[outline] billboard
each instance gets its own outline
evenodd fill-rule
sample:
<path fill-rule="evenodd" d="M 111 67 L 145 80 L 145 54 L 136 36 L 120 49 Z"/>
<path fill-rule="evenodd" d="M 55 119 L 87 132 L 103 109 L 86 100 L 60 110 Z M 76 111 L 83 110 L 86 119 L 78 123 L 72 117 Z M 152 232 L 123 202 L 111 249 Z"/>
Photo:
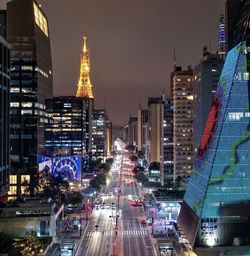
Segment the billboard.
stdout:
<path fill-rule="evenodd" d="M 58 178 L 56 177 L 61 177 L 66 180 L 70 182 L 76 181 L 80 181 L 81 179 L 81 156 L 79 155 L 75 155 L 71 156 L 64 156 L 56 157 L 40 156 L 38 157 L 38 161 L 39 171 L 41 174 L 49 172 L 53 177 Z"/>
<path fill-rule="evenodd" d="M 68 180 L 69 181 L 80 181 L 81 179 L 81 156 L 77 155 L 73 156 L 69 156 L 57 157 L 52 158 L 52 175 L 55 177 L 61 176 L 63 178 Z"/>
<path fill-rule="evenodd" d="M 52 162 L 51 157 L 40 155 L 38 157 L 38 165 L 39 173 L 42 173 L 46 171 L 51 171 L 52 166 Z"/>

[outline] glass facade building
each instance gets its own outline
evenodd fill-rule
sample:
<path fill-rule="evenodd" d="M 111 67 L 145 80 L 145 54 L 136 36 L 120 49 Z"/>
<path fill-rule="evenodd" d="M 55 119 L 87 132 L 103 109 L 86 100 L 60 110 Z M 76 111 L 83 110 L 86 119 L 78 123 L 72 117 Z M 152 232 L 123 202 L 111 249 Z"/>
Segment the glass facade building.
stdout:
<path fill-rule="evenodd" d="M 237 244 L 250 244 L 250 237 L 249 233 L 250 225 L 250 178 L 249 167 L 250 145 L 250 107 L 249 109 L 250 96 L 249 87 L 250 48 L 244 41 L 232 49 L 227 55 L 218 86 L 201 140 L 192 174 L 190 178 L 178 221 L 191 243 L 200 246 L 216 246 Z"/>
<path fill-rule="evenodd" d="M 199 64 L 194 67 L 193 72 L 194 76 L 193 85 L 193 89 L 194 99 L 193 103 L 194 137 L 194 151 L 197 152 L 201 136 L 205 126 L 207 118 L 213 99 L 221 73 L 223 67 L 224 61 L 219 54 L 212 54 L 206 51 L 206 47 L 204 50 L 203 57 Z"/>
<path fill-rule="evenodd" d="M 12 174 L 17 175 L 18 183 L 20 183 L 21 174 L 30 175 L 30 191 L 34 194 L 34 188 L 37 183 L 37 174 L 38 166 L 37 155 L 44 153 L 44 124 L 48 122 L 48 116 L 45 112 L 45 99 L 53 97 L 52 70 L 50 42 L 47 17 L 37 3 L 31 0 L 14 0 L 7 3 L 7 39 L 11 46 L 11 73 L 10 96 L 10 121 L 11 170 Z M 21 188 L 17 185 L 17 194 L 21 195 Z"/>
<path fill-rule="evenodd" d="M 89 132 L 91 132 L 89 129 L 89 119 L 91 108 L 91 104 L 92 100 L 84 98 L 72 96 L 64 96 L 60 97 L 55 97 L 51 99 L 46 100 L 46 111 L 52 119 L 49 123 L 45 125 L 45 142 L 46 154 L 50 156 L 53 155 L 80 155 L 84 158 L 88 152 L 89 154 Z"/>
<path fill-rule="evenodd" d="M 9 148 L 9 96 L 10 74 L 10 47 L 6 40 L 0 35 L 0 201 L 6 201 L 7 197 L 7 192 L 9 188 Z M 0 20 L 0 24 L 2 24 Z M 1 18 L 1 13 L 0 16 Z"/>
<path fill-rule="evenodd" d="M 93 109 L 92 126 L 92 158 L 95 160 L 100 159 L 103 163 L 106 159 L 107 154 L 106 153 L 106 117 L 105 110 L 101 109 L 95 109 L 94 111 Z"/>

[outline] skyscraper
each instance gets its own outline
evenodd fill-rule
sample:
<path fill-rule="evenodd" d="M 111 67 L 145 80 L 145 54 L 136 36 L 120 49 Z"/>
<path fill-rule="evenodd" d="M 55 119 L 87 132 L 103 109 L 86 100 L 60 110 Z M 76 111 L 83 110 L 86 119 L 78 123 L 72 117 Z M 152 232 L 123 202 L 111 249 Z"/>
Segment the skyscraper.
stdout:
<path fill-rule="evenodd" d="M 170 99 L 166 99 L 164 104 L 163 129 L 163 156 L 164 176 L 164 184 L 168 184 L 172 185 L 174 181 L 173 168 L 173 105 L 171 100 Z"/>
<path fill-rule="evenodd" d="M 190 178 L 179 216 L 178 222 L 192 245 L 201 246 L 223 246 L 245 244 L 250 244 L 249 230 L 250 226 L 250 176 L 249 169 L 250 139 L 249 124 L 250 120 L 249 99 L 249 65 L 250 48 L 246 41 L 243 41 L 228 52 L 214 99 L 208 117 L 204 132 L 201 138 L 194 169 Z"/>
<path fill-rule="evenodd" d="M 106 156 L 109 156 L 111 152 L 112 142 L 112 123 L 109 118 L 107 114 L 105 120 L 105 125 L 106 133 L 105 131 L 106 137 Z"/>
<path fill-rule="evenodd" d="M 164 109 L 165 99 L 164 95 L 160 97 L 151 97 L 148 99 L 149 117 L 149 137 L 150 143 L 149 154 L 149 158 L 150 162 L 155 162 L 159 163 L 160 167 L 160 180 L 159 180 L 162 185 L 164 184 L 164 177 L 163 150 L 164 150 L 163 145 L 164 134 L 163 127 Z"/>
<path fill-rule="evenodd" d="M 2 35 L 5 33 L 0 33 L 0 202 L 7 200 L 7 194 L 9 187 L 9 96 L 10 74 L 10 46 Z M 5 23 L 1 13 L 0 14 L 0 28 L 5 28 Z"/>
<path fill-rule="evenodd" d="M 51 122 L 45 125 L 45 141 L 46 155 L 81 155 L 82 158 L 86 157 L 86 155 L 89 151 L 88 150 L 89 140 L 88 142 L 89 134 L 88 126 L 89 120 L 88 121 L 89 113 L 89 103 L 88 99 L 79 97 L 71 96 L 61 96 L 46 100 L 46 111 L 52 118 Z"/>
<path fill-rule="evenodd" d="M 212 54 L 207 51 L 206 47 L 204 47 L 203 52 L 203 57 L 199 64 L 194 67 L 193 72 L 194 77 L 193 82 L 193 93 L 194 97 L 193 106 L 194 135 L 194 152 L 196 152 L 198 148 L 201 136 L 203 132 L 206 122 L 208 115 L 219 80 L 224 61 L 218 54 Z"/>
<path fill-rule="evenodd" d="M 92 158 L 95 160 L 100 159 L 103 163 L 106 159 L 107 154 L 106 151 L 106 125 L 106 117 L 105 110 L 103 109 L 95 109 L 94 111 L 93 109 L 92 129 Z"/>
<path fill-rule="evenodd" d="M 193 79 L 193 71 L 189 65 L 187 70 L 182 70 L 182 68 L 175 66 L 175 70 L 171 74 L 171 91 L 173 103 L 173 153 L 174 159 L 173 172 L 174 182 L 177 182 L 180 189 L 185 189 L 188 179 L 191 174 L 193 163 L 193 97 L 193 87 L 192 83 Z"/>
<path fill-rule="evenodd" d="M 141 109 L 141 106 L 138 110 L 137 115 L 137 142 L 136 142 L 138 149 L 138 151 L 140 151 L 146 156 L 147 156 L 148 150 L 148 113 L 148 109 Z"/>
<path fill-rule="evenodd" d="M 45 99 L 53 97 L 52 72 L 50 41 L 48 23 L 47 17 L 35 0 L 13 0 L 7 3 L 7 39 L 11 46 L 11 60 L 10 115 L 11 119 L 10 130 L 11 138 L 10 142 L 11 148 L 11 171 L 13 175 L 16 175 L 17 191 L 12 191 L 12 195 L 24 193 L 20 185 L 21 181 L 19 177 L 21 173 L 30 176 L 30 192 L 34 194 L 34 188 L 37 183 L 37 155 L 44 153 L 44 125 L 48 120 L 45 110 Z"/>
<path fill-rule="evenodd" d="M 125 132 L 126 142 L 131 145 L 136 145 L 137 137 L 137 117 L 132 117 L 130 116 L 129 120 L 126 126 L 125 127 Z"/>

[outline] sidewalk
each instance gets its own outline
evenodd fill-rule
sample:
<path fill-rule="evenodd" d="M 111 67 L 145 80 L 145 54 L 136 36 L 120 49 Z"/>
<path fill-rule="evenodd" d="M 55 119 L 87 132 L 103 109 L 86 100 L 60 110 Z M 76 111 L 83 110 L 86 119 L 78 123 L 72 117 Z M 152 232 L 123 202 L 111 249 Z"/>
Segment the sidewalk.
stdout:
<path fill-rule="evenodd" d="M 67 240 L 71 240 L 75 242 L 75 248 L 78 248 L 79 243 L 81 238 L 84 233 L 87 226 L 87 222 L 86 221 L 82 221 L 82 226 L 81 237 L 80 235 L 80 231 L 77 231 L 69 233 L 64 233 L 62 237 L 58 237 L 54 238 L 54 240 L 50 247 L 47 251 L 45 255 L 46 256 L 59 256 L 60 254 L 59 250 L 59 246 L 63 241 Z"/>

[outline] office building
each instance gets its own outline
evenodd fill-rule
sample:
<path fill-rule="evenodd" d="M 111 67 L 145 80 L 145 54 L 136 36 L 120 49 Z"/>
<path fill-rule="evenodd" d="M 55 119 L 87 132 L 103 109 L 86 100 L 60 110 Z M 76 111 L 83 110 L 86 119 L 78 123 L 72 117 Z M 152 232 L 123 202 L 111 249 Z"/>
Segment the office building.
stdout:
<path fill-rule="evenodd" d="M 149 141 L 148 134 L 148 109 L 142 109 L 141 106 L 138 110 L 137 115 L 137 140 L 136 144 L 138 148 L 138 151 L 141 151 L 143 155 L 147 156 L 148 152 Z"/>
<path fill-rule="evenodd" d="M 10 170 L 9 161 L 9 151 L 10 147 L 9 142 L 9 98 L 10 74 L 10 46 L 2 35 L 0 33 L 0 202 L 7 201 L 7 194 L 9 187 L 9 168 Z M 0 12 L 0 27 L 5 27 L 4 23 L 2 19 L 2 15 Z"/>
<path fill-rule="evenodd" d="M 132 117 L 130 116 L 129 120 L 126 126 L 125 127 L 125 135 L 127 144 L 132 145 L 136 145 L 137 137 L 137 117 Z"/>
<path fill-rule="evenodd" d="M 106 132 L 105 131 L 106 137 L 106 155 L 107 157 L 110 156 L 112 144 L 112 123 L 109 118 L 107 114 L 106 117 L 105 122 L 105 126 Z"/>
<path fill-rule="evenodd" d="M 250 144 L 249 124 L 250 120 L 249 99 L 249 65 L 250 47 L 243 41 L 228 52 L 217 89 L 208 117 L 197 154 L 194 169 L 190 178 L 181 209 L 178 222 L 191 244 L 197 246 L 225 246 L 250 244 L 249 230 L 250 228 L 250 179 L 249 166 Z"/>
<path fill-rule="evenodd" d="M 169 184 L 173 184 L 173 107 L 172 103 L 170 99 L 166 99 L 165 96 L 160 97 L 148 98 L 148 135 L 149 141 L 147 142 L 148 146 L 148 159 L 151 163 L 149 169 L 149 180 L 153 182 L 159 182 L 163 185 L 168 183 Z"/>
<path fill-rule="evenodd" d="M 149 122 L 149 142 L 150 140 L 149 153 L 148 158 L 150 162 L 155 162 L 159 163 L 160 167 L 160 180 L 161 184 L 164 184 L 164 180 L 163 151 L 163 141 L 164 137 L 163 124 L 164 111 L 165 97 L 163 96 L 161 97 L 150 97 L 148 100 Z"/>
<path fill-rule="evenodd" d="M 100 158 L 102 162 L 105 162 L 107 154 L 106 141 L 107 140 L 106 135 L 106 114 L 104 109 L 95 109 L 94 111 L 93 109 L 92 126 L 92 159 L 96 160 Z"/>
<path fill-rule="evenodd" d="M 36 1 L 28 0 L 13 0 L 7 3 L 7 40 L 11 45 L 11 73 L 10 96 L 10 141 L 11 173 L 16 176 L 17 186 L 10 187 L 10 194 L 15 195 L 20 195 L 24 193 L 21 187 L 21 175 L 28 175 L 30 180 L 29 189 L 31 194 L 34 194 L 34 189 L 37 184 L 38 178 L 37 174 L 38 166 L 37 159 L 38 155 L 44 153 L 44 124 L 48 122 L 48 116 L 45 112 L 45 99 L 53 97 L 52 70 L 50 40 L 48 24 L 48 20 L 45 14 Z"/>
<path fill-rule="evenodd" d="M 173 178 L 174 182 L 176 182 L 179 189 L 185 189 L 187 182 L 192 170 L 193 164 L 193 87 L 192 83 L 193 79 L 193 71 L 189 65 L 187 70 L 182 70 L 182 68 L 175 66 L 174 70 L 171 74 L 171 91 L 173 103 L 173 154 L 174 158 L 173 173 Z"/>
<path fill-rule="evenodd" d="M 164 184 L 169 184 L 170 186 L 172 185 L 174 181 L 173 168 L 173 105 L 171 100 L 169 99 L 165 99 L 164 107 L 163 126 L 163 158 L 164 178 Z"/>
<path fill-rule="evenodd" d="M 52 119 L 45 127 L 45 141 L 46 155 L 52 156 L 73 155 L 80 155 L 84 159 L 89 152 L 89 132 L 89 120 L 90 112 L 93 112 L 89 109 L 92 107 L 88 99 L 79 97 L 71 96 L 61 96 L 46 100 L 46 111 Z"/>
<path fill-rule="evenodd" d="M 194 133 L 193 131 L 194 137 L 194 154 L 196 154 L 199 144 L 201 136 L 205 127 L 206 122 L 217 86 L 220 76 L 224 61 L 219 54 L 212 54 L 208 52 L 206 47 L 204 47 L 203 52 L 203 57 L 199 64 L 194 67 L 193 72 L 193 93 L 194 97 L 193 104 L 193 109 Z"/>

